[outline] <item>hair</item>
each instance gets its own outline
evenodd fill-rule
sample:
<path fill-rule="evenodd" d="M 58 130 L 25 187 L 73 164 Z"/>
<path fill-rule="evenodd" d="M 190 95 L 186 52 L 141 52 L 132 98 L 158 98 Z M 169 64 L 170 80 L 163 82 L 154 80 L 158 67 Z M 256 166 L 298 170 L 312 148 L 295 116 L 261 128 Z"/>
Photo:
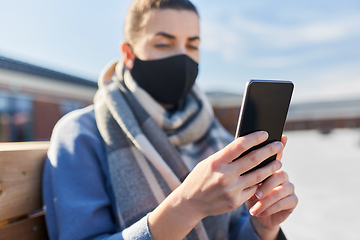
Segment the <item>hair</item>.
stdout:
<path fill-rule="evenodd" d="M 142 31 L 146 25 L 147 20 L 146 17 L 150 10 L 164 9 L 183 10 L 187 10 L 195 12 L 199 16 L 198 12 L 195 6 L 188 0 L 134 0 L 131 4 L 127 12 L 125 20 L 124 29 L 124 38 L 125 42 L 132 46 L 136 43 Z"/>

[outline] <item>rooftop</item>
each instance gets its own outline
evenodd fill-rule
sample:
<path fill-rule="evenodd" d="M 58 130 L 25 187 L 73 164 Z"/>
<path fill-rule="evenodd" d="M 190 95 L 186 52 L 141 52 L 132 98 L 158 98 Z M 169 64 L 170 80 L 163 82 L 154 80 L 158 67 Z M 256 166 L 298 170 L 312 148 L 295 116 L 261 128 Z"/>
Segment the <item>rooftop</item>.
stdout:
<path fill-rule="evenodd" d="M 13 71 L 20 72 L 33 75 L 52 79 L 64 82 L 73 83 L 87 86 L 97 88 L 97 82 L 90 80 L 77 77 L 52 70 L 38 66 L 23 62 L 12 59 L 6 57 L 0 56 L 0 69 L 5 69 Z"/>

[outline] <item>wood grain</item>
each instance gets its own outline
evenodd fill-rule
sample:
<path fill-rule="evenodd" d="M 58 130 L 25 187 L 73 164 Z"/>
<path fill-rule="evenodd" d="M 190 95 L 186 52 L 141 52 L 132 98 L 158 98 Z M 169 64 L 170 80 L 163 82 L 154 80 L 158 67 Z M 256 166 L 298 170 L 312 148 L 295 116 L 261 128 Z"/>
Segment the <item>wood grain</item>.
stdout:
<path fill-rule="evenodd" d="M 44 162 L 49 144 L 48 142 L 35 142 L 31 143 L 1 143 L 0 146 L 0 222 L 30 213 L 37 210 L 42 209 L 41 190 L 42 171 Z"/>
<path fill-rule="evenodd" d="M 0 228 L 0 240 L 20 240 L 18 239 L 25 240 L 44 240 L 48 239 L 47 233 L 44 216 L 40 216 L 42 217 L 37 217 L 35 218 L 22 220 L 18 222 Z"/>

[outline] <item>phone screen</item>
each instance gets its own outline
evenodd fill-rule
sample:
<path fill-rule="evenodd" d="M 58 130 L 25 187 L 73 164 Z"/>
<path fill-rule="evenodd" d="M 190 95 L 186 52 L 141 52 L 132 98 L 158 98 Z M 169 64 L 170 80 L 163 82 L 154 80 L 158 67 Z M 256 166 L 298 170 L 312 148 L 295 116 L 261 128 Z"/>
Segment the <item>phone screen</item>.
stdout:
<path fill-rule="evenodd" d="M 237 130 L 235 137 L 239 137 L 258 131 L 264 130 L 269 133 L 269 138 L 263 143 L 250 149 L 241 155 L 241 157 L 256 149 L 257 149 L 275 141 L 280 141 L 282 136 L 285 123 L 289 107 L 294 86 L 291 81 L 263 80 L 252 80 L 247 83 L 239 118 Z M 257 166 L 244 174 L 255 170 L 266 165 L 276 159 L 276 154 L 267 159 Z"/>

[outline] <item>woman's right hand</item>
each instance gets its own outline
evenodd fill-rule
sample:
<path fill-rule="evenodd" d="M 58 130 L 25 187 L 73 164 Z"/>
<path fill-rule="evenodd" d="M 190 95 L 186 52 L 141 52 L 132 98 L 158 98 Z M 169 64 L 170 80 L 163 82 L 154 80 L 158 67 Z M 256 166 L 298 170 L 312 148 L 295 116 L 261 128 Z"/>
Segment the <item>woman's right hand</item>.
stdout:
<path fill-rule="evenodd" d="M 223 149 L 198 164 L 189 175 L 179 188 L 183 196 L 198 213 L 204 217 L 212 215 L 219 215 L 233 210 L 241 205 L 255 194 L 259 183 L 274 173 L 281 168 L 281 161 L 274 161 L 266 166 L 245 175 L 241 175 L 254 167 L 269 157 L 282 151 L 284 145 L 280 142 L 274 142 L 250 153 L 245 156 L 234 161 L 237 158 L 244 152 L 250 148 L 263 142 L 268 138 L 267 132 L 257 132 L 240 138 L 236 139 Z"/>
<path fill-rule="evenodd" d="M 259 183 L 274 173 L 281 168 L 281 162 L 276 160 L 266 166 L 244 175 L 240 175 L 256 166 L 269 157 L 282 151 L 284 145 L 280 142 L 274 142 L 252 152 L 243 157 L 237 159 L 241 154 L 252 147 L 264 142 L 269 136 L 266 132 L 260 131 L 236 139 L 223 149 L 197 164 L 181 185 L 170 194 L 150 215 L 148 220 L 150 229 L 153 239 L 183 239 L 190 230 L 202 219 L 207 216 L 214 215 L 219 215 L 235 209 L 240 206 L 254 195 L 257 189 Z"/>

